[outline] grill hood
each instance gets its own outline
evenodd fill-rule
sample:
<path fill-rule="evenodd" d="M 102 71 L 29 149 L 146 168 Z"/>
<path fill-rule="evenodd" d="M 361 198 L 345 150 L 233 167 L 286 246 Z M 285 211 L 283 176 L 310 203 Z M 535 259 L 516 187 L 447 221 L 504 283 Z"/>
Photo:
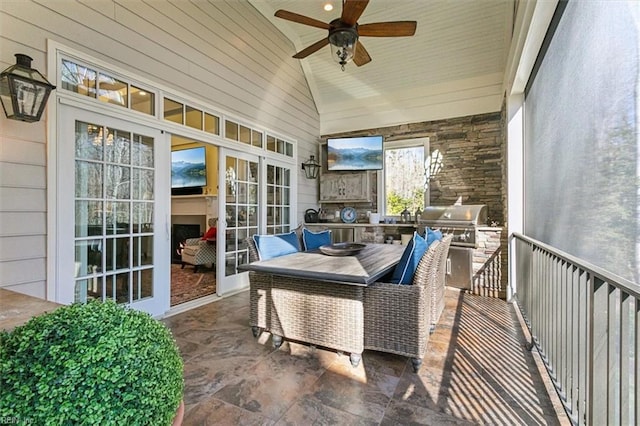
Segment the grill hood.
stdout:
<path fill-rule="evenodd" d="M 487 205 L 453 205 L 451 206 L 430 206 L 425 208 L 421 216 L 420 222 L 429 225 L 452 225 L 477 226 L 483 226 L 487 224 Z"/>

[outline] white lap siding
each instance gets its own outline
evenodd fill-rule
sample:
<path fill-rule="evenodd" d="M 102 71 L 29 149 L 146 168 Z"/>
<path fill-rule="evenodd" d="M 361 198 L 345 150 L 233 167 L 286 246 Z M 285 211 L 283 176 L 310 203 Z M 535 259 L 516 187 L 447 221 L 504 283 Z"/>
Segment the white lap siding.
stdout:
<path fill-rule="evenodd" d="M 139 1 L 56 2 L 26 1 L 0 1 L 0 69 L 15 64 L 14 53 L 26 53 L 34 59 L 32 65 L 54 82 L 56 77 L 47 72 L 47 43 L 49 39 L 165 87 L 173 88 L 173 92 L 221 110 L 240 119 L 298 142 L 298 164 L 317 152 L 319 117 L 299 61 L 291 58 L 294 46 L 246 1 L 184 2 L 155 1 L 143 3 Z M 2 113 L 0 120 L 0 286 L 39 297 L 54 297 L 46 294 L 47 272 L 47 252 L 47 189 L 55 182 L 47 182 L 47 119 L 31 124 L 7 120 Z M 316 182 L 298 178 L 299 221 L 305 209 L 315 205 L 317 197 Z M 64 172 L 74 172 L 70 164 Z"/>

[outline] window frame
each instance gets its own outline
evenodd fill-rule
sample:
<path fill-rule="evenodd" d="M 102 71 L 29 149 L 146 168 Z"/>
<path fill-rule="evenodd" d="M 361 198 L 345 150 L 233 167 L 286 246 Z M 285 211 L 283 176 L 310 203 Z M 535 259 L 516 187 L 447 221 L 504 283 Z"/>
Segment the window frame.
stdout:
<path fill-rule="evenodd" d="M 385 140 L 383 144 L 383 154 L 385 163 L 383 168 L 382 173 L 378 173 L 377 182 L 377 192 L 378 194 L 377 211 L 381 212 L 382 216 L 387 216 L 386 207 L 387 192 L 386 187 L 387 174 L 386 159 L 386 151 L 392 149 L 412 148 L 422 146 L 424 150 L 423 154 L 423 165 L 427 170 L 424 161 L 428 161 L 430 154 L 430 137 L 421 137 L 417 138 L 396 140 Z M 430 200 L 429 185 L 425 185 L 425 194 L 422 209 L 430 205 Z"/>

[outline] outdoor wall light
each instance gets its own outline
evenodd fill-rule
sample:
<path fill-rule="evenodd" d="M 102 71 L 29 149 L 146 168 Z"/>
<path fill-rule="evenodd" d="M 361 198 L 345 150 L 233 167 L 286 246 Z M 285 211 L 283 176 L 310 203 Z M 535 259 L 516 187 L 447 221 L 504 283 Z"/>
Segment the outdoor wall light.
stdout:
<path fill-rule="evenodd" d="M 311 155 L 309 159 L 306 162 L 302 163 L 302 168 L 305 172 L 306 179 L 316 179 L 318 175 L 320 168 L 320 164 L 315 160 L 315 156 Z"/>
<path fill-rule="evenodd" d="M 31 68 L 31 64 L 32 58 L 23 54 L 15 54 L 16 60 L 16 64 L 3 71 L 0 75 L 0 99 L 7 118 L 27 122 L 35 122 L 39 121 L 46 105 L 50 93 L 55 87 L 38 71 Z"/>

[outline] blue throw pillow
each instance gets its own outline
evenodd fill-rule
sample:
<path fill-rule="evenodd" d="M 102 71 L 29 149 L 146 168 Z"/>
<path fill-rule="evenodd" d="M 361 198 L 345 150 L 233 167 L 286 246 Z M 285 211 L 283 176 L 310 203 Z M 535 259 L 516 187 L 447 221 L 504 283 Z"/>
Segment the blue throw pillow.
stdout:
<path fill-rule="evenodd" d="M 413 237 L 407 245 L 404 251 L 400 261 L 396 266 L 390 283 L 403 284 L 412 284 L 413 277 L 417 268 L 418 264 L 428 247 L 426 240 L 415 231 Z"/>
<path fill-rule="evenodd" d="M 331 231 L 327 230 L 319 232 L 313 232 L 305 228 L 303 230 L 303 244 L 305 250 L 312 250 L 318 248 L 323 245 L 327 245 L 331 244 Z"/>
<path fill-rule="evenodd" d="M 292 231 L 288 233 L 272 235 L 252 235 L 261 260 L 265 260 L 300 251 L 299 241 L 295 231 Z"/>
<path fill-rule="evenodd" d="M 443 237 L 442 231 L 438 230 L 432 230 L 431 228 L 427 227 L 425 229 L 425 239 L 428 247 L 429 246 L 436 240 L 441 241 Z"/>

